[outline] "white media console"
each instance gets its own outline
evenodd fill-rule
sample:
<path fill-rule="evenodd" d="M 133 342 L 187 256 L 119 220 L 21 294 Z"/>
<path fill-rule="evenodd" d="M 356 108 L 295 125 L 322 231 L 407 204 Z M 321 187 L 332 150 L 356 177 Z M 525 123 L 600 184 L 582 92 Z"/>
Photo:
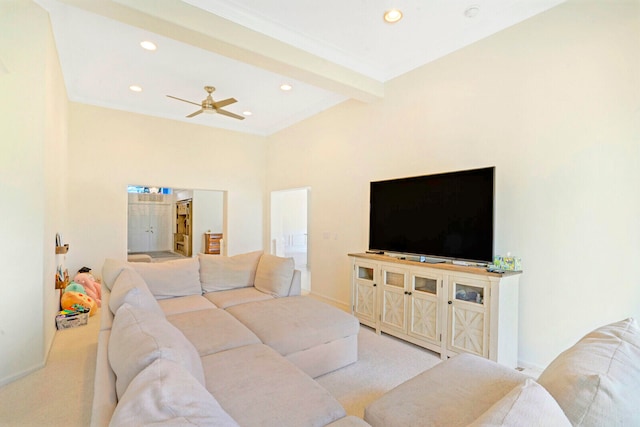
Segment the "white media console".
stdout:
<path fill-rule="evenodd" d="M 472 353 L 511 367 L 517 367 L 518 335 L 518 285 L 520 272 L 493 273 L 479 267 L 458 265 L 449 263 L 427 264 L 413 260 L 377 254 L 356 253 L 349 255 L 352 265 L 352 312 L 362 323 L 375 329 L 377 333 L 384 332 L 439 353 L 443 359 L 462 352 Z"/>

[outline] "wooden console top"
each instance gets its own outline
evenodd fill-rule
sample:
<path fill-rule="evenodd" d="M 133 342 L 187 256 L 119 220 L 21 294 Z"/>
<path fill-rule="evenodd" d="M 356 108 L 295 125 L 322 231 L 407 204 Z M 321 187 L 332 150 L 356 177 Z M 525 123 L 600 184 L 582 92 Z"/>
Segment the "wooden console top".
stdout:
<path fill-rule="evenodd" d="M 391 262 L 413 266 L 427 267 L 437 269 L 461 272 L 465 272 L 475 274 L 482 274 L 486 276 L 501 277 L 523 274 L 522 271 L 506 271 L 502 273 L 492 272 L 487 271 L 485 267 L 455 265 L 450 263 L 427 263 L 399 258 L 395 256 L 365 253 L 349 253 L 348 256 L 379 261 Z"/>

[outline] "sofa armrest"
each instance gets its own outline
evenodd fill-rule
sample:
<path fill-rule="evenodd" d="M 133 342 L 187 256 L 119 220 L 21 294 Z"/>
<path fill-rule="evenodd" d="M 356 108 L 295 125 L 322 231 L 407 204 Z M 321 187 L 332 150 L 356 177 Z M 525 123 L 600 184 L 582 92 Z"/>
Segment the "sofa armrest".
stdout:
<path fill-rule="evenodd" d="M 301 271 L 296 269 L 294 272 L 290 289 L 288 296 L 297 296 L 301 295 Z"/>

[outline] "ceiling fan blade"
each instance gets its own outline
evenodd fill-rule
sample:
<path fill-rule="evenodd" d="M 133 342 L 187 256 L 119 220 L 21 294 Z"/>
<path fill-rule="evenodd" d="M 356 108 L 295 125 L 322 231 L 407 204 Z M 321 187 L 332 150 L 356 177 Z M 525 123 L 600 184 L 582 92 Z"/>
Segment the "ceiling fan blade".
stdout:
<path fill-rule="evenodd" d="M 225 110 L 220 109 L 216 109 L 217 113 L 230 117 L 241 120 L 244 120 L 245 118 L 245 117 L 235 114 Z"/>
<path fill-rule="evenodd" d="M 204 112 L 203 111 L 202 109 L 199 110 L 191 114 L 186 116 L 186 118 L 191 118 Z"/>
<path fill-rule="evenodd" d="M 181 101 L 185 102 L 199 106 L 201 106 L 201 103 L 198 103 L 190 101 L 173 96 L 169 95 L 166 95 L 167 97 L 175 99 Z"/>
<path fill-rule="evenodd" d="M 238 101 L 234 98 L 230 98 L 223 100 L 214 102 L 214 106 L 217 110 L 217 108 L 221 108 L 226 106 L 237 102 Z"/>

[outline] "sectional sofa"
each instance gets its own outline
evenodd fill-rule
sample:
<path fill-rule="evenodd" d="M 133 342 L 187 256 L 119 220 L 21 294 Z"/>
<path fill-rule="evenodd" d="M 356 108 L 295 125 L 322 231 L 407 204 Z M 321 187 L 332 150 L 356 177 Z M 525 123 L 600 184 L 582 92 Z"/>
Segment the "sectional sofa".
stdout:
<path fill-rule="evenodd" d="M 497 426 L 583 426 L 587 427 L 640 426 L 640 329 L 632 318 L 597 328 L 557 357 L 543 372 L 537 381 L 515 370 L 474 355 L 461 354 L 439 364 L 387 392 L 366 407 L 363 419 L 347 415 L 341 405 L 312 378 L 356 362 L 358 325 L 356 318 L 335 308 L 300 295 L 300 278 L 291 260 L 254 252 L 230 257 L 199 254 L 198 258 L 160 263 L 134 263 L 106 260 L 103 270 L 103 302 L 91 426 L 136 426 L 140 425 L 193 426 L 371 426 L 375 427 L 416 426 L 480 427 Z"/>
<path fill-rule="evenodd" d="M 102 272 L 104 289 L 91 426 L 175 425 L 256 426 L 352 426 L 367 425 L 362 419 L 347 416 L 342 406 L 324 389 L 313 378 L 357 361 L 357 337 L 359 325 L 354 317 L 338 309 L 300 294 L 300 273 L 294 270 L 293 260 L 255 252 L 229 257 L 201 254 L 195 258 L 157 263 L 141 263 L 106 260 Z"/>

